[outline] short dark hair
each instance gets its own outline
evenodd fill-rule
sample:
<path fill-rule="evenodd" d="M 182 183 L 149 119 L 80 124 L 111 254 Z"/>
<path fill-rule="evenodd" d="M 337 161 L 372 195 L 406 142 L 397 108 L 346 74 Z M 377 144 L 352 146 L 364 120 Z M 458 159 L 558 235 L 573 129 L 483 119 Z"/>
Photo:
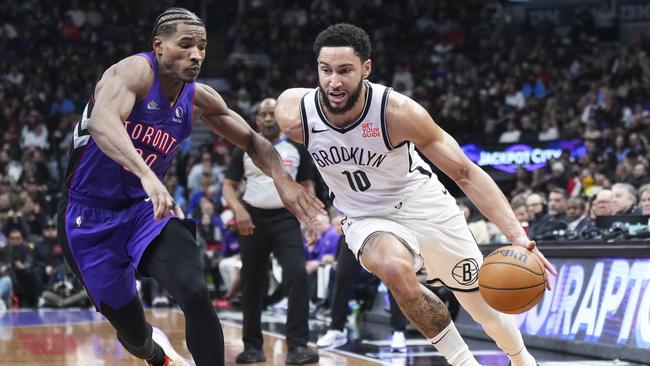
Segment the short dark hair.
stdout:
<path fill-rule="evenodd" d="M 568 198 L 568 194 L 566 190 L 562 188 L 557 187 L 550 189 L 549 195 L 550 197 L 550 193 L 554 193 L 562 195 L 562 196 L 566 201 Z"/>
<path fill-rule="evenodd" d="M 345 23 L 341 23 L 332 25 L 319 33 L 314 42 L 313 49 L 317 56 L 318 56 L 322 47 L 352 47 L 355 53 L 361 60 L 363 62 L 370 58 L 371 51 L 370 38 L 366 31 L 351 24 Z"/>
<path fill-rule="evenodd" d="M 195 25 L 205 27 L 203 21 L 194 13 L 188 9 L 177 7 L 171 7 L 166 9 L 156 18 L 151 37 L 151 41 L 156 36 L 167 36 L 175 32 L 178 24 L 184 24 Z"/>

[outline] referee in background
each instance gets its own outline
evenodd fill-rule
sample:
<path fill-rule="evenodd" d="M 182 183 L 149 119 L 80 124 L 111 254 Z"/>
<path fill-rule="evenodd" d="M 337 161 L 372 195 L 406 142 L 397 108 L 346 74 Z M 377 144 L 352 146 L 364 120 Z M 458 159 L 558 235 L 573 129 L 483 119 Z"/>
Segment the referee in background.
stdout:
<path fill-rule="evenodd" d="M 244 351 L 237 356 L 236 363 L 256 363 L 265 361 L 261 328 L 261 315 L 267 275 L 269 268 L 269 256 L 272 251 L 283 270 L 282 279 L 283 290 L 288 297 L 286 336 L 288 351 L 285 364 L 298 365 L 319 362 L 319 356 L 307 347 L 309 333 L 308 324 L 309 309 L 308 286 L 302 235 L 299 222 L 284 206 L 270 177 L 263 174 L 253 163 L 249 156 L 240 149 L 235 149 L 223 185 L 223 196 L 234 212 L 240 236 L 241 274 L 241 290 L 243 309 L 243 333 Z M 291 176 L 299 183 L 313 190 L 313 163 L 306 149 L 301 145 L 293 143 L 280 134 L 280 129 L 274 115 L 277 100 L 268 98 L 260 102 L 256 116 L 256 122 L 260 134 L 273 143 Z M 241 180 L 246 180 L 241 200 L 237 194 Z"/>

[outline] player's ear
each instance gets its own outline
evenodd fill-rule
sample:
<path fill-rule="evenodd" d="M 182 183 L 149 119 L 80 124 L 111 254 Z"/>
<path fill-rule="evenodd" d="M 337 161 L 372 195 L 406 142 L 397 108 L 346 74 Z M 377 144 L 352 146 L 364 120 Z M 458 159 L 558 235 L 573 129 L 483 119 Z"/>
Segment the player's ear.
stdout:
<path fill-rule="evenodd" d="M 363 79 L 364 79 L 368 78 L 371 72 L 372 64 L 372 63 L 371 59 L 367 59 L 364 63 L 363 61 L 362 67 Z"/>
<path fill-rule="evenodd" d="M 152 41 L 152 43 L 153 49 L 156 54 L 161 55 L 162 53 L 162 44 L 163 42 L 161 37 L 159 36 L 155 36 Z"/>

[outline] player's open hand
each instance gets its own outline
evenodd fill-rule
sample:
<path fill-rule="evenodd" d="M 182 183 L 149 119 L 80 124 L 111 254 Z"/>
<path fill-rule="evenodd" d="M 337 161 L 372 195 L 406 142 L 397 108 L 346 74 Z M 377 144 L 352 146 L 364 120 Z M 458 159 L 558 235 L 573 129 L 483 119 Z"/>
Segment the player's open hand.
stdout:
<path fill-rule="evenodd" d="M 144 189 L 152 203 L 154 212 L 154 219 L 159 220 L 169 216 L 176 216 L 180 219 L 184 219 L 185 217 L 181 208 L 175 203 L 167 189 L 153 172 L 140 179 Z"/>
<path fill-rule="evenodd" d="M 557 271 L 554 266 L 550 263 L 536 246 L 536 242 L 531 240 L 526 237 L 521 237 L 513 241 L 513 245 L 522 246 L 535 253 L 542 261 L 546 270 L 555 276 L 557 276 Z M 547 281 L 547 289 L 551 291 L 550 281 Z"/>
<path fill-rule="evenodd" d="M 324 204 L 303 186 L 295 182 L 287 174 L 288 179 L 279 182 L 275 182 L 276 187 L 281 198 L 286 208 L 293 213 L 300 222 L 310 227 L 314 226 L 317 222 L 318 215 L 328 215 L 324 209 Z"/>

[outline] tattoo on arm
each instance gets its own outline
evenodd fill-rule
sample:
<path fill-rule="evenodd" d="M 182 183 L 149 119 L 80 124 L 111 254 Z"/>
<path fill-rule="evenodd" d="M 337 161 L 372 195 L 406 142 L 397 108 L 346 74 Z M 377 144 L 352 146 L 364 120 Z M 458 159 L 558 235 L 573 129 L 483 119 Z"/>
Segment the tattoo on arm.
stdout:
<path fill-rule="evenodd" d="M 440 299 L 424 286 L 421 285 L 421 293 L 413 300 L 400 301 L 400 299 L 395 298 L 401 309 L 405 315 L 419 331 L 429 339 L 435 337 L 451 323 L 451 317 L 445 304 Z"/>

